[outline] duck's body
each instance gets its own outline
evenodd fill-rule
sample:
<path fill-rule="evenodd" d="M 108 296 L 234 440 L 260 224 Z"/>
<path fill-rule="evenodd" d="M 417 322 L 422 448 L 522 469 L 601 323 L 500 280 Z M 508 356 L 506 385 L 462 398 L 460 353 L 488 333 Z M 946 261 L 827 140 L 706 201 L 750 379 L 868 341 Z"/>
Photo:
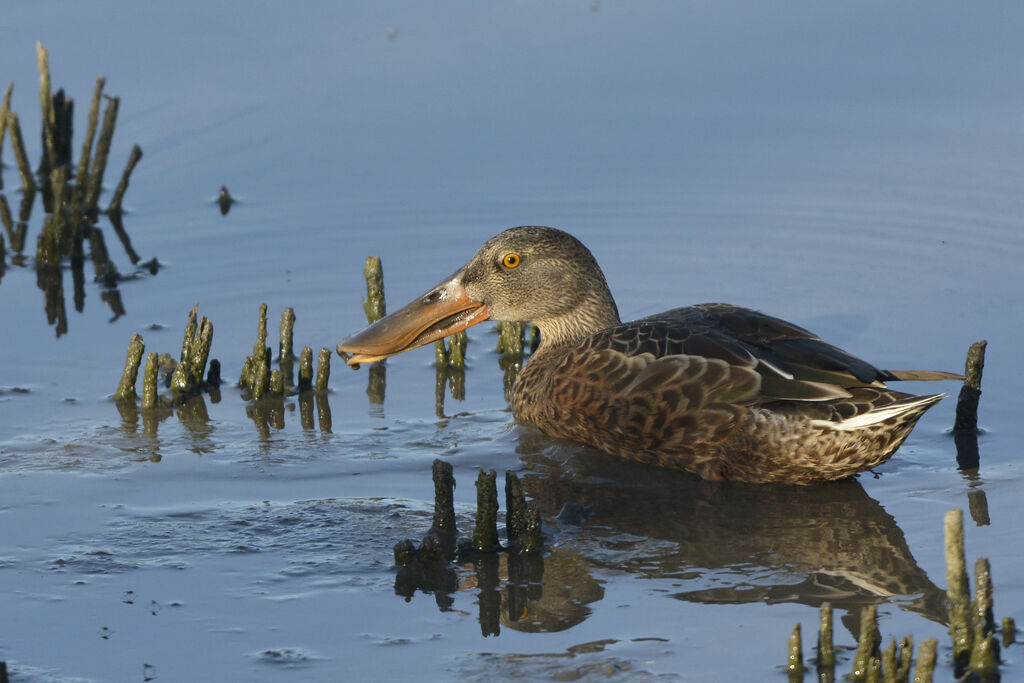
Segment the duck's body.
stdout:
<path fill-rule="evenodd" d="M 707 304 L 678 309 L 622 324 L 603 275 L 589 251 L 571 235 L 551 228 L 526 227 L 507 230 L 484 245 L 469 263 L 417 301 L 338 345 L 339 353 L 355 353 L 349 363 L 373 361 L 424 344 L 486 319 L 532 322 L 540 326 L 541 343 L 517 378 L 513 395 L 514 416 L 550 435 L 582 442 L 631 460 L 694 472 L 705 478 L 804 484 L 847 477 L 885 462 L 904 440 L 918 419 L 941 395 L 914 396 L 889 390 L 883 382 L 901 379 L 952 379 L 956 374 L 927 371 L 892 372 L 878 369 L 825 342 L 800 327 L 748 309 L 724 304 Z"/>

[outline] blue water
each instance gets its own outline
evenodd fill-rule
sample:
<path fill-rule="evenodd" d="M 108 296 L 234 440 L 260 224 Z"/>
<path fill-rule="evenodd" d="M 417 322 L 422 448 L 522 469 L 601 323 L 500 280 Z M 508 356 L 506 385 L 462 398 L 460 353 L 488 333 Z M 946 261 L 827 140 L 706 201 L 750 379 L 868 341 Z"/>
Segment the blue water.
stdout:
<path fill-rule="evenodd" d="M 126 196 L 126 226 L 142 259 L 159 258 L 162 269 L 117 287 L 126 311 L 114 321 L 100 284 L 88 282 L 81 312 L 73 307 L 71 275 L 65 272 L 66 334 L 48 322 L 34 272 L 8 252 L 0 289 L 0 584 L 6 626 L 0 629 L 0 659 L 26 680 L 408 678 L 583 677 L 755 680 L 775 675 L 794 622 L 813 640 L 819 601 L 829 598 L 849 623 L 861 604 L 879 603 L 883 635 L 947 638 L 935 605 L 945 584 L 941 519 L 948 508 L 966 511 L 968 561 L 985 554 L 993 561 L 997 616 L 1022 614 L 1018 461 L 1024 273 L 1022 11 L 1011 5 L 854 6 L 587 2 L 423 5 L 416 3 L 180 3 L 163 7 L 116 1 L 87 5 L 14 0 L 0 16 L 0 83 L 15 82 L 13 99 L 33 161 L 39 158 L 37 39 L 49 48 L 53 84 L 76 98 L 76 149 L 96 76 L 122 101 L 105 185 L 112 188 L 134 142 L 145 150 Z M 232 381 L 253 345 L 259 303 L 269 304 L 272 346 L 283 307 L 297 310 L 296 346 L 327 347 L 362 326 L 363 259 L 380 254 L 392 309 L 452 273 L 489 236 L 517 224 L 552 224 L 578 235 L 598 257 L 626 319 L 701 300 L 744 304 L 794 321 L 882 367 L 960 370 L 969 343 L 988 339 L 978 474 L 958 472 L 951 436 L 954 399 L 933 408 L 880 475 L 813 492 L 714 486 L 616 464 L 599 454 L 552 443 L 512 423 L 488 326 L 471 330 L 465 400 L 447 398 L 438 419 L 430 349 L 389 360 L 384 405 L 366 398 L 367 370 L 349 371 L 333 360 L 330 427 L 303 427 L 298 400 L 286 400 L 282 426 L 265 426 L 232 386 L 204 404 L 207 420 L 179 412 L 155 426 L 119 414 L 111 401 L 131 333 L 141 332 L 149 349 L 177 354 L 186 313 L 196 301 L 215 326 L 213 352 Z M 391 545 L 429 527 L 432 459 L 452 461 L 461 526 L 471 528 L 477 468 L 520 471 L 552 538 L 541 592 L 522 617 L 503 612 L 499 636 L 482 634 L 478 570 L 460 566 L 452 611 L 440 611 L 432 595 L 395 596 Z M 13 207 L 20 199 L 9 143 L 4 144 L 4 196 Z M 586 503 L 596 514 L 578 525 L 554 519 L 564 502 Z M 123 273 L 134 270 L 103 218 L 108 248 Z M 240 200 L 225 217 L 212 202 L 223 184 Z M 29 223 L 29 264 L 42 218 L 38 204 Z M 1006 681 L 1020 665 L 1012 647 L 1004 652 Z M 853 645 L 851 631 L 837 621 L 837 643 Z"/>

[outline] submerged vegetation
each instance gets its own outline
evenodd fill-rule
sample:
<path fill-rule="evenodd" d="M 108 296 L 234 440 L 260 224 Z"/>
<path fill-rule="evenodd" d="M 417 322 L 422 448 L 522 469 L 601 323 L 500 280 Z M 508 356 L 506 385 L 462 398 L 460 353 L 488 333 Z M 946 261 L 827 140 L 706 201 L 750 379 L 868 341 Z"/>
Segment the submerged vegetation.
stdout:
<path fill-rule="evenodd" d="M 1016 630 L 1014 619 L 1005 617 L 998 630 L 993 615 L 993 591 L 989 561 L 980 557 L 975 564 L 975 599 L 970 599 L 964 549 L 963 519 L 962 510 L 950 510 L 944 520 L 948 612 L 953 670 L 957 679 L 994 683 L 1000 679 L 998 668 L 1000 645 L 996 632 L 1001 631 L 1003 648 L 1015 642 Z M 876 605 L 870 605 L 861 612 L 860 632 L 849 678 L 856 683 L 881 682 L 903 682 L 926 683 L 932 681 L 938 643 L 933 637 L 921 642 L 915 666 L 913 658 L 914 638 L 910 636 L 903 637 L 898 644 L 893 637 L 885 650 L 880 650 L 882 639 L 878 626 Z M 818 681 L 836 681 L 831 604 L 822 604 L 816 663 Z M 805 674 L 801 640 L 801 626 L 797 623 L 790 638 L 787 670 L 790 681 L 802 681 Z"/>

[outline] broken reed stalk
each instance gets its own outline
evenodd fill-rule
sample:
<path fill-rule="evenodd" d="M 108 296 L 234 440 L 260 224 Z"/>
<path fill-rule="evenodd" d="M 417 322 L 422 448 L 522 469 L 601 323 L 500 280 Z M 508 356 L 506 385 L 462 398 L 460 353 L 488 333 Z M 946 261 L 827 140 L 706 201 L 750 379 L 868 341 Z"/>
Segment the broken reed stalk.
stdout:
<path fill-rule="evenodd" d="M 76 173 L 72 204 L 77 212 L 81 213 L 83 199 L 87 183 L 91 160 L 93 142 L 98 124 L 99 112 L 99 104 L 105 82 L 105 77 L 99 77 L 95 86 L 88 117 L 88 125 L 79 160 Z"/>
<path fill-rule="evenodd" d="M 33 194 L 36 190 L 36 185 L 26 152 L 17 114 L 12 111 L 7 114 L 8 125 L 7 126 L 10 133 L 12 146 L 22 185 L 26 194 Z"/>
<path fill-rule="evenodd" d="M 13 89 L 13 81 L 6 89 L 2 103 L 0 103 L 0 169 L 2 169 L 2 155 L 3 143 L 6 133 L 7 128 L 8 114 L 10 110 L 10 100 Z M 3 189 L 3 182 L 2 173 L 0 173 L 0 189 Z"/>
<path fill-rule="evenodd" d="M 257 400 L 261 398 L 269 387 L 269 377 L 270 371 L 267 359 L 267 348 L 266 344 L 267 334 L 267 303 L 260 303 L 259 316 L 257 332 L 257 340 L 254 344 L 248 384 L 252 392 L 253 399 Z"/>
<path fill-rule="evenodd" d="M 477 493 L 477 505 L 476 522 L 471 544 L 476 551 L 490 552 L 498 549 L 497 520 L 498 504 L 496 486 L 496 474 L 493 470 L 489 472 L 481 470 L 476 483 Z"/>
<path fill-rule="evenodd" d="M 321 348 L 318 355 L 317 374 L 316 373 L 315 389 L 318 393 L 327 391 L 330 374 L 330 369 L 331 351 L 327 348 Z"/>
<path fill-rule="evenodd" d="M 520 545 L 525 526 L 526 500 L 522 485 L 517 475 L 509 470 L 505 475 L 506 515 L 506 532 L 510 547 L 516 548 Z"/>
<path fill-rule="evenodd" d="M 128 348 L 127 356 L 119 385 L 112 398 L 116 401 L 128 400 L 133 401 L 138 397 L 135 386 L 141 361 L 145 348 L 143 338 L 136 332 L 131 338 Z"/>
<path fill-rule="evenodd" d="M 921 643 L 919 650 L 913 678 L 913 683 L 931 683 L 935 664 L 938 641 L 934 638 L 929 638 Z"/>
<path fill-rule="evenodd" d="M 104 113 L 103 123 L 97 143 L 95 156 L 93 160 L 81 209 L 89 215 L 94 215 L 97 211 L 97 205 L 102 186 L 102 182 L 108 157 L 115 126 L 120 99 L 116 97 L 110 97 Z"/>
<path fill-rule="evenodd" d="M 384 317 L 386 313 L 381 260 L 379 256 L 367 256 L 364 269 L 367 286 L 367 297 L 363 303 L 368 322 L 371 324 Z"/>
<path fill-rule="evenodd" d="M 868 680 L 872 670 L 878 666 L 879 654 L 879 646 L 881 639 L 877 624 L 877 605 L 871 605 L 862 609 L 858 644 L 853 663 L 852 679 L 858 683 Z"/>
<path fill-rule="evenodd" d="M 1002 642 L 1004 647 L 1008 647 L 1015 642 L 1016 630 L 1015 621 L 1013 617 L 1008 616 L 1003 618 L 1001 622 Z"/>
<path fill-rule="evenodd" d="M 280 329 L 279 359 L 282 363 L 286 360 L 290 362 L 294 359 L 293 348 L 293 333 L 296 317 L 292 307 L 286 307 L 282 313 Z"/>
<path fill-rule="evenodd" d="M 802 643 L 801 626 L 798 622 L 794 627 L 788 642 L 788 647 L 787 672 L 791 680 L 802 680 L 804 673 Z"/>
<path fill-rule="evenodd" d="M 821 605 L 820 612 L 820 618 L 818 644 L 818 658 L 817 665 L 819 669 L 833 669 L 835 664 L 833 636 L 833 615 L 831 603 L 825 602 Z"/>
<path fill-rule="evenodd" d="M 981 384 L 987 340 L 982 340 L 971 345 L 965 361 L 965 379 L 957 399 L 956 413 L 954 432 L 973 432 L 977 431 L 978 414 L 978 406 L 981 394 Z"/>
<path fill-rule="evenodd" d="M 972 646 L 972 631 L 970 615 L 970 602 L 965 564 L 964 541 L 961 509 L 946 512 L 944 523 L 946 570 L 948 589 L 950 633 L 952 639 L 953 657 L 956 662 L 966 663 Z"/>
<path fill-rule="evenodd" d="M 135 166 L 142 157 L 143 153 L 139 145 L 134 144 L 128 161 L 113 195 L 112 199 L 107 209 L 107 213 L 122 213 L 122 198 L 128 186 L 130 176 Z"/>
<path fill-rule="evenodd" d="M 313 380 L 313 372 L 312 351 L 310 347 L 304 347 L 300 353 L 299 370 L 297 389 L 300 393 L 308 390 L 312 388 Z"/>
<path fill-rule="evenodd" d="M 156 407 L 158 391 L 157 382 L 160 362 L 157 352 L 150 352 L 147 356 L 143 379 L 143 390 L 141 404 L 142 409 L 151 409 Z"/>
<path fill-rule="evenodd" d="M 211 322 L 204 316 L 197 321 L 198 302 L 189 313 L 184 334 L 181 357 L 171 376 L 171 388 L 177 397 L 192 393 L 200 389 L 203 381 L 203 376 L 208 358 L 213 336 L 213 327 Z"/>
<path fill-rule="evenodd" d="M 435 491 L 435 500 L 432 530 L 444 534 L 453 536 L 456 532 L 453 491 L 455 487 L 452 464 L 435 458 L 432 467 L 432 474 Z"/>

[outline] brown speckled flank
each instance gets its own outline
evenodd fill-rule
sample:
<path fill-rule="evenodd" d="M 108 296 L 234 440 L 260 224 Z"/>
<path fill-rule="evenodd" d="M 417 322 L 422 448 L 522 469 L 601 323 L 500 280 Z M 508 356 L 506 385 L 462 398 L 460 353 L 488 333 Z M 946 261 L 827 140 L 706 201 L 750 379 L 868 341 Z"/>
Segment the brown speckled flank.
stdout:
<path fill-rule="evenodd" d="M 921 415 L 943 396 L 917 396 L 887 389 L 885 382 L 902 379 L 933 380 L 960 378 L 944 371 L 882 371 L 790 323 L 744 308 L 723 304 L 706 304 L 677 309 L 629 323 L 622 323 L 602 272 L 587 247 L 567 233 L 546 226 L 509 229 L 487 242 L 462 269 L 410 305 L 338 344 L 339 352 L 351 353 L 350 363 L 369 362 L 418 346 L 486 319 L 532 322 L 541 329 L 541 344 L 517 378 L 513 396 L 515 418 L 553 436 L 581 442 L 630 460 L 693 472 L 707 479 L 806 484 L 844 478 L 884 463 L 906 438 Z"/>

